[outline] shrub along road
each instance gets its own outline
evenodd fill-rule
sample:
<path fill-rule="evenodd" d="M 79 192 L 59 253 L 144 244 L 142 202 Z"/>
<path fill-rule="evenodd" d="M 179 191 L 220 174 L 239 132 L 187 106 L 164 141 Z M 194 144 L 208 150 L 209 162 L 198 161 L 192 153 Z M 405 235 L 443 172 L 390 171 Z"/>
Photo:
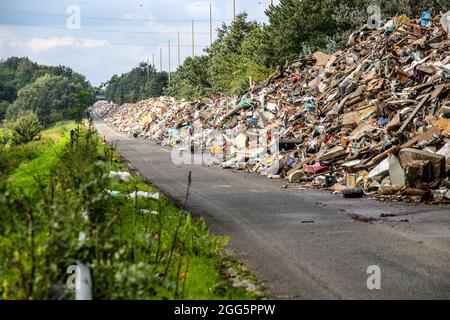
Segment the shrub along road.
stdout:
<path fill-rule="evenodd" d="M 450 215 L 448 206 L 433 206 L 422 204 L 383 203 L 368 199 L 347 199 L 321 191 L 301 191 L 280 188 L 284 182 L 269 180 L 265 177 L 200 165 L 175 165 L 171 160 L 171 151 L 150 141 L 130 138 L 114 131 L 101 121 L 97 121 L 96 126 L 102 136 L 116 143 L 118 150 L 140 174 L 167 194 L 180 202 L 184 198 L 188 172 L 192 170 L 192 186 L 188 204 L 194 215 L 203 216 L 213 232 L 230 236 L 230 250 L 256 274 L 259 279 L 265 281 L 273 297 L 300 299 L 347 299 L 351 298 L 378 299 L 450 298 Z M 381 273 L 381 290 L 368 290 L 367 280 L 372 274 L 367 273 L 368 266 L 379 266 Z"/>

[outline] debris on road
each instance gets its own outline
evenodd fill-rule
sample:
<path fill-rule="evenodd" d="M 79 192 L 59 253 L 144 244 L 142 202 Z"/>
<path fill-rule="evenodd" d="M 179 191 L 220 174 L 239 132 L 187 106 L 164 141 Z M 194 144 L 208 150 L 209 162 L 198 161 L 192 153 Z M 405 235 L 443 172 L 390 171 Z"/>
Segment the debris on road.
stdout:
<path fill-rule="evenodd" d="M 213 155 L 226 154 L 220 162 L 223 168 L 241 169 L 271 177 L 281 177 L 307 188 L 325 188 L 348 197 L 372 196 L 382 199 L 447 202 L 449 195 L 450 131 L 450 45 L 447 20 L 439 16 L 413 20 L 403 15 L 374 30 L 365 26 L 350 36 L 347 50 L 329 55 L 321 52 L 299 59 L 290 65 L 279 67 L 266 81 L 255 86 L 239 99 L 216 95 L 190 102 L 163 97 L 117 107 L 107 102 L 97 102 L 93 108 L 94 114 L 106 119 L 111 126 L 132 136 L 136 134 L 143 138 L 158 140 L 165 145 L 186 145 Z M 215 138 L 215 131 L 226 133 L 222 142 Z M 266 137 L 265 144 L 253 143 L 261 134 Z M 274 143 L 278 143 L 278 152 L 272 152 Z"/>

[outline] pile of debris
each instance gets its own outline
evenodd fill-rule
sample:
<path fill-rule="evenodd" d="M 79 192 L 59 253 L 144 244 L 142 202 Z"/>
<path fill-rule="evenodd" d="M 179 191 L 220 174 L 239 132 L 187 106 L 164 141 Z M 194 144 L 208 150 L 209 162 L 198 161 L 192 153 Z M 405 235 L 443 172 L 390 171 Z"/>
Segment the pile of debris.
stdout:
<path fill-rule="evenodd" d="M 347 50 L 328 55 L 320 52 L 278 69 L 268 80 L 252 88 L 237 101 L 227 97 L 210 97 L 192 102 L 179 102 L 169 98 L 153 99 L 119 107 L 109 120 L 112 126 L 122 131 L 174 145 L 178 143 L 191 143 L 214 154 L 221 152 L 231 156 L 221 163 L 222 167 L 243 169 L 275 178 L 285 178 L 306 188 L 328 188 L 349 197 L 358 197 L 365 194 L 383 198 L 416 201 L 426 200 L 442 202 L 450 201 L 450 183 L 448 178 L 450 163 L 450 43 L 445 16 L 426 21 L 412 20 L 405 16 L 401 16 L 376 29 L 365 27 L 350 36 Z M 211 130 L 226 132 L 225 140 L 220 143 L 211 137 Z M 267 146 L 251 142 L 262 135 L 266 137 Z M 203 132 L 196 132 L 193 127 L 203 127 Z M 280 152 L 273 152 L 275 143 Z"/>
<path fill-rule="evenodd" d="M 118 107 L 116 104 L 105 101 L 101 100 L 103 101 L 97 101 L 93 106 L 91 109 L 92 116 L 96 118 L 107 118 L 114 115 L 118 109 Z"/>
<path fill-rule="evenodd" d="M 92 107 L 93 114 L 101 118 L 106 119 L 109 124 L 117 130 L 128 134 L 135 137 L 157 140 L 164 144 L 174 145 L 194 139 L 194 133 L 193 126 L 204 129 L 207 134 L 209 128 L 213 128 L 217 127 L 221 120 L 235 105 L 237 99 L 218 95 L 212 95 L 192 102 L 180 101 L 168 97 L 152 98 L 132 104 L 128 103 L 120 106 L 107 107 L 113 105 L 105 101 L 98 102 Z M 115 110 L 110 113 L 109 110 Z"/>

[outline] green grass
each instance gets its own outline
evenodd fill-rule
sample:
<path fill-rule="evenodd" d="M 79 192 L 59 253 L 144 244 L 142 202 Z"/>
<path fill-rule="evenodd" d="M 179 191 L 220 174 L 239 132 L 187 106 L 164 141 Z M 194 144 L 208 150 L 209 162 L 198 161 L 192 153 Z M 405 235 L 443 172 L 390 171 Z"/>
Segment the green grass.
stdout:
<path fill-rule="evenodd" d="M 38 156 L 32 160 L 23 162 L 11 173 L 9 178 L 10 182 L 9 189 L 15 192 L 24 192 L 30 196 L 34 192 L 39 192 L 38 184 L 42 183 L 46 184 L 51 174 L 52 167 L 57 163 L 59 154 L 69 140 L 69 137 L 60 138 L 58 143 L 40 143 L 41 150 L 38 152 Z"/>
<path fill-rule="evenodd" d="M 42 137 L 51 139 L 56 142 L 62 137 L 71 129 L 76 127 L 77 126 L 76 122 L 72 121 L 64 121 L 56 124 L 50 128 L 43 131 L 42 133 Z"/>
<path fill-rule="evenodd" d="M 33 166 L 36 164 L 30 164 L 28 168 L 27 167 L 29 162 L 31 162 L 42 155 L 47 154 L 44 158 L 49 156 L 53 151 L 57 143 L 65 136 L 67 137 L 68 131 L 76 126 L 75 122 L 71 121 L 59 123 L 48 129 L 42 132 L 42 136 L 40 140 L 31 142 L 26 144 L 12 147 L 7 144 L 0 144 L 0 175 L 7 175 L 16 170 L 19 166 L 23 166 L 25 170 L 35 172 Z M 7 129 L 0 127 L 0 135 L 7 135 Z M 50 162 L 48 160 L 41 160 L 41 162 Z"/>
<path fill-rule="evenodd" d="M 72 298 L 72 294 L 64 291 L 67 267 L 79 261 L 90 265 L 94 282 L 94 298 L 99 299 L 254 299 L 259 297 L 246 291 L 242 288 L 234 288 L 224 276 L 222 250 L 228 239 L 210 234 L 203 220 L 195 220 L 162 194 L 158 200 L 140 198 L 134 201 L 125 196 L 135 191 L 159 192 L 154 186 L 146 184 L 134 173 L 132 181 L 124 182 L 108 178 L 110 170 L 119 171 L 129 171 L 126 162 L 114 149 L 100 143 L 98 137 L 83 129 L 78 132 L 72 145 L 67 132 L 74 123 L 64 123 L 45 131 L 45 140 L 25 146 L 26 150 L 32 146 L 37 150 L 35 154 L 17 157 L 27 159 L 8 173 L 8 179 L 0 180 L 0 211 L 9 215 L 0 215 L 0 279 L 0 295 L 5 299 L 47 299 L 49 287 L 62 288 L 60 298 Z M 20 147 L 9 148 L 12 154 L 27 153 Z M 109 196 L 105 189 L 121 192 L 122 196 Z M 86 232 L 86 240 L 80 244 L 78 237 L 81 231 Z"/>
<path fill-rule="evenodd" d="M 211 236 L 207 230 L 204 221 L 193 222 L 197 225 L 196 232 L 200 239 L 206 242 L 216 241 L 217 251 L 212 254 L 189 255 L 190 264 L 185 271 L 183 266 L 182 273 L 186 276 L 185 291 L 184 299 L 227 299 L 250 300 L 260 297 L 256 294 L 248 292 L 243 288 L 233 288 L 224 276 L 222 272 L 222 266 L 224 262 L 221 252 L 223 246 L 227 241 L 227 239 Z M 165 239 L 170 239 L 172 235 L 180 213 L 183 209 L 176 205 L 162 194 L 159 203 L 152 200 L 142 200 L 138 201 L 138 208 L 144 208 L 149 211 L 158 211 L 160 207 L 164 208 L 163 213 L 167 221 L 166 228 L 161 235 Z M 134 181 L 127 183 L 116 181 L 111 182 L 109 187 L 113 190 L 119 191 L 123 194 L 127 194 L 133 191 L 137 186 L 137 190 L 151 192 L 149 193 L 159 192 L 159 190 L 153 186 L 143 183 L 138 176 L 133 174 Z M 129 171 L 126 165 L 120 155 L 114 154 L 120 160 L 112 164 L 114 171 Z M 132 228 L 132 218 L 120 226 L 120 233 L 129 233 L 134 232 Z M 138 224 L 145 226 L 149 222 L 143 217 L 138 217 Z M 174 298 L 173 294 L 169 291 L 162 293 L 160 297 Z M 128 209 L 131 217 L 133 210 L 131 205 Z M 144 254 L 141 258 L 147 259 L 148 257 Z M 250 279 L 250 274 L 244 277 Z M 240 270 L 235 264 L 236 270 Z M 172 283 L 172 287 L 176 284 Z M 201 247 L 201 244 L 196 247 Z"/>
<path fill-rule="evenodd" d="M 249 300 L 257 298 L 255 294 L 247 292 L 244 288 L 232 288 L 229 282 L 220 272 L 220 267 L 221 261 L 215 261 L 211 259 L 207 259 L 200 257 L 195 257 L 192 262 L 192 267 L 188 274 L 186 286 L 188 288 L 186 292 L 186 299 L 193 299 L 212 300 L 216 299 L 235 300 Z"/>
<path fill-rule="evenodd" d="M 51 169 L 58 160 L 58 156 L 62 151 L 64 147 L 69 141 L 70 137 L 68 133 L 70 129 L 75 128 L 76 124 L 73 120 L 59 123 L 48 129 L 43 131 L 41 140 L 33 142 L 20 146 L 9 148 L 15 164 L 11 167 L 17 167 L 10 175 L 10 189 L 17 192 L 19 191 L 27 193 L 29 195 L 34 192 L 38 191 L 37 183 L 47 183 L 48 179 L 51 174 Z M 15 165 L 18 161 L 21 165 Z"/>

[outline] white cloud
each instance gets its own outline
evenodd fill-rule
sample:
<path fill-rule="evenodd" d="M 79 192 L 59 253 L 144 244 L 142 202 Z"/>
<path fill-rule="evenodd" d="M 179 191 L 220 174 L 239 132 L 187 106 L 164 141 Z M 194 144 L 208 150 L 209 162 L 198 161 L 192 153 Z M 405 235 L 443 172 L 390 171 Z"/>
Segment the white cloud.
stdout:
<path fill-rule="evenodd" d="M 26 43 L 26 46 L 35 52 L 40 52 L 49 50 L 60 47 L 74 46 L 84 48 L 89 48 L 106 46 L 110 43 L 105 40 L 83 39 L 76 39 L 72 37 L 66 37 L 57 37 L 43 38 L 35 37 Z"/>

